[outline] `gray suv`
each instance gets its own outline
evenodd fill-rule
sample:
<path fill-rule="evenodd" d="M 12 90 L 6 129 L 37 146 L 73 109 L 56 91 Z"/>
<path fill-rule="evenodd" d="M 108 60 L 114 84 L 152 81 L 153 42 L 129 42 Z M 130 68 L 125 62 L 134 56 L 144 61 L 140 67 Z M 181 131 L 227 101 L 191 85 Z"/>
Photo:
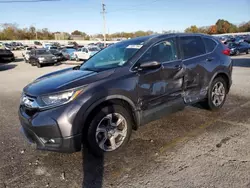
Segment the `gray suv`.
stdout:
<path fill-rule="evenodd" d="M 136 38 L 120 42 L 106 48 L 96 54 L 80 66 L 65 69 L 42 76 L 26 86 L 23 90 L 19 112 L 20 121 L 22 126 L 21 130 L 30 142 L 36 143 L 38 149 L 62 152 L 73 152 L 80 151 L 84 142 L 94 154 L 101 156 L 105 153 L 114 152 L 123 147 L 129 140 L 132 130 L 137 130 L 140 126 L 182 109 L 187 105 L 198 103 L 211 110 L 219 110 L 223 105 L 231 85 L 232 62 L 229 56 L 231 51 L 215 38 L 207 35 L 197 34 L 165 34 L 163 35 L 154 35 Z"/>

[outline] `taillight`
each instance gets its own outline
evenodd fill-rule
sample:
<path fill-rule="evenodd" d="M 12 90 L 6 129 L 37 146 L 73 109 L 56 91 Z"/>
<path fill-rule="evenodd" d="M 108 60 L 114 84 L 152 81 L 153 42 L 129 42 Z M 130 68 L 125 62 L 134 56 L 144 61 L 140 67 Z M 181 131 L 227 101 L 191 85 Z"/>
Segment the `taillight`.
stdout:
<path fill-rule="evenodd" d="M 230 54 L 230 49 L 228 48 L 226 49 L 224 49 L 222 53 L 225 55 L 229 56 Z"/>

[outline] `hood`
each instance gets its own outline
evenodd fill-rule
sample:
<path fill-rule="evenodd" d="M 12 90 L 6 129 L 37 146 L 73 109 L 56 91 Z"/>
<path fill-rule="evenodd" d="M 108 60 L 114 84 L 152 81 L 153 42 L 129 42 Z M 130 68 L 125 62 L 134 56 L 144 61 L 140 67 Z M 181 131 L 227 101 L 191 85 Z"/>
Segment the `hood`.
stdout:
<path fill-rule="evenodd" d="M 97 73 L 97 72 L 78 70 L 73 70 L 71 67 L 70 69 L 66 69 L 42 76 L 24 88 L 24 92 L 32 96 L 37 96 L 61 91 L 70 89 L 83 86 L 100 80 L 105 78 L 111 75 L 114 71 L 115 70 L 109 70 Z"/>

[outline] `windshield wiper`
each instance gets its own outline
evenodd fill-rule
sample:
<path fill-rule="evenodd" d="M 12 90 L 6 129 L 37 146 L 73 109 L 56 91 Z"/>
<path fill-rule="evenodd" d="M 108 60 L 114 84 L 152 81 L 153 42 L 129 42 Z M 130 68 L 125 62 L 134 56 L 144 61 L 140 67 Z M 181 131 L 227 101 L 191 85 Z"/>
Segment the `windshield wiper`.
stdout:
<path fill-rule="evenodd" d="M 81 66 L 77 65 L 79 66 L 73 67 L 73 70 L 79 70 Z"/>
<path fill-rule="evenodd" d="M 94 72 L 98 72 L 99 71 L 89 68 L 83 68 L 82 70 L 90 71 Z"/>

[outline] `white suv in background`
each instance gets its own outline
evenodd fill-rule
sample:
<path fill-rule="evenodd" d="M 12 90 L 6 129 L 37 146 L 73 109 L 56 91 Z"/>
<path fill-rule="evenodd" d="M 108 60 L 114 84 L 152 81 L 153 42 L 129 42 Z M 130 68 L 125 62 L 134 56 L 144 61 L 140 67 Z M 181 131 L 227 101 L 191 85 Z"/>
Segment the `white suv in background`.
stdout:
<path fill-rule="evenodd" d="M 75 52 L 74 53 L 76 60 L 77 61 L 82 60 L 86 60 L 88 59 L 99 51 L 100 51 L 100 48 L 95 46 L 86 46 L 88 47 L 83 47 L 79 49 Z"/>

